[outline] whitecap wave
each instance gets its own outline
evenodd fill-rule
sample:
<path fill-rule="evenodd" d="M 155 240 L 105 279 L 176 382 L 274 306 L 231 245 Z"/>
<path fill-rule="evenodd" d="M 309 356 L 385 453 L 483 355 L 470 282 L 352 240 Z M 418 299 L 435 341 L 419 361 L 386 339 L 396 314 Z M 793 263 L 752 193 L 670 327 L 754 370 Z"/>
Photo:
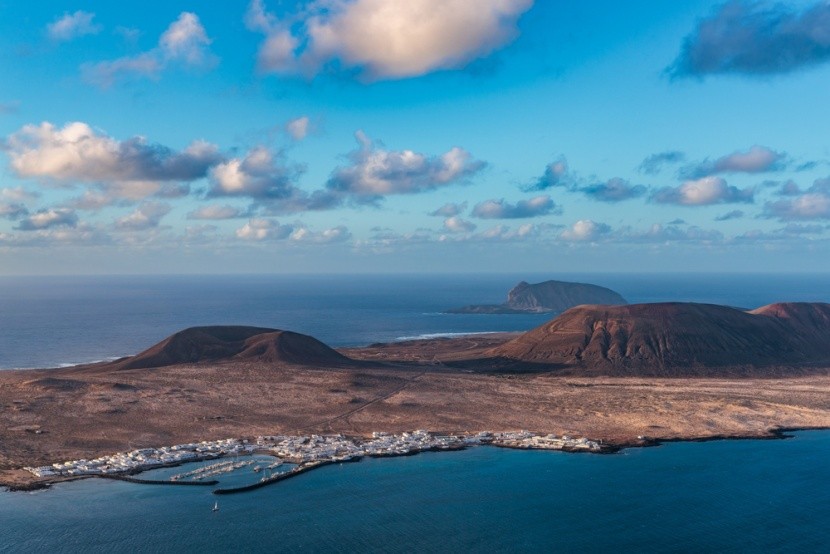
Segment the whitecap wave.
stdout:
<path fill-rule="evenodd" d="M 428 333 L 417 335 L 396 337 L 393 341 L 396 342 L 418 340 L 426 340 L 438 338 L 451 338 L 468 336 L 487 335 L 514 332 L 512 331 L 487 331 L 483 332 L 456 332 L 434 333 Z"/>

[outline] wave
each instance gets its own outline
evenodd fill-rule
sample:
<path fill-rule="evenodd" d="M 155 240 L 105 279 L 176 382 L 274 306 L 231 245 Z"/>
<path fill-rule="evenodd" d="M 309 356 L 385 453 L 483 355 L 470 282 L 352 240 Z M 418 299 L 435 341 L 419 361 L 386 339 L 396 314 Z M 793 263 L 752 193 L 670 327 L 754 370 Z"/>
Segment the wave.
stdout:
<path fill-rule="evenodd" d="M 396 337 L 393 341 L 395 342 L 417 340 L 426 340 L 438 338 L 449 338 L 480 335 L 485 335 L 507 333 L 511 333 L 516 331 L 485 331 L 483 332 L 455 332 L 433 333 L 428 333 L 417 335 Z"/>
<path fill-rule="evenodd" d="M 98 359 L 90 361 L 74 362 L 70 363 L 46 364 L 38 366 L 22 367 L 0 367 L 0 371 L 27 370 L 49 369 L 75 367 L 73 366 L 110 362 L 120 359 L 125 356 L 111 356 L 102 359 Z"/>

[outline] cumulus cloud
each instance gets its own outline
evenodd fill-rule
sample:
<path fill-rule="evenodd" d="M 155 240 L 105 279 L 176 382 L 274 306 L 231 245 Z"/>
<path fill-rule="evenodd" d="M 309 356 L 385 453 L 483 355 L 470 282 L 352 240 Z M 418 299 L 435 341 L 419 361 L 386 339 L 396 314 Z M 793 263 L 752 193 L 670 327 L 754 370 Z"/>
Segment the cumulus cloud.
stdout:
<path fill-rule="evenodd" d="M 94 23 L 93 20 L 96 14 L 79 10 L 71 14 L 66 12 L 62 17 L 47 25 L 46 31 L 49 38 L 54 41 L 59 42 L 70 41 L 76 38 L 87 35 L 96 34 L 101 31 L 101 26 Z"/>
<path fill-rule="evenodd" d="M 400 79 L 419 76 L 438 70 L 459 68 L 478 58 L 484 57 L 514 39 L 518 33 L 516 25 L 518 18 L 532 6 L 534 0 L 410 0 L 406 2 L 391 2 L 384 0 L 332 0 L 322 3 L 310 3 L 299 13 L 281 20 L 266 11 L 262 0 L 252 0 L 244 21 L 249 29 L 263 33 L 266 37 L 258 52 L 258 68 L 264 73 L 303 74 L 312 76 L 323 70 L 343 70 L 357 72 L 366 80 Z"/>
<path fill-rule="evenodd" d="M 233 158 L 217 165 L 210 170 L 211 189 L 210 196 L 241 196 L 255 198 L 287 198 L 293 193 L 294 189 L 292 182 L 295 176 L 295 172 L 279 162 L 273 153 L 267 148 L 261 146 L 253 148 L 244 158 Z"/>
<path fill-rule="evenodd" d="M 745 214 L 745 212 L 741 210 L 733 210 L 718 216 L 714 220 L 719 222 L 726 221 L 743 218 Z"/>
<path fill-rule="evenodd" d="M 591 220 L 579 220 L 570 227 L 564 230 L 559 237 L 563 240 L 573 242 L 589 242 L 594 241 L 611 232 L 611 227 L 604 223 L 595 222 Z"/>
<path fill-rule="evenodd" d="M 187 219 L 196 220 L 219 220 L 239 218 L 247 216 L 247 210 L 243 210 L 229 205 L 210 205 L 203 206 L 187 214 Z"/>
<path fill-rule="evenodd" d="M 781 3 L 741 0 L 733 0 L 720 7 L 712 14 L 699 22 L 696 29 L 685 39 L 678 57 L 668 71 L 672 77 L 701 76 L 712 74 L 727 74 L 760 75 L 781 74 L 827 62 L 830 58 L 830 4 L 823 1 L 801 8 Z"/>
<path fill-rule="evenodd" d="M 526 189 L 540 191 L 559 186 L 568 186 L 572 185 L 574 180 L 569 170 L 567 161 L 563 156 L 553 162 L 547 165 L 543 174 L 537 181 Z"/>
<path fill-rule="evenodd" d="M 81 69 L 83 77 L 89 82 L 103 88 L 110 87 L 119 80 L 133 77 L 158 78 L 162 71 L 169 67 L 176 65 L 193 68 L 209 68 L 216 64 L 217 59 L 210 51 L 209 47 L 212 41 L 208 36 L 197 15 L 190 12 L 182 12 L 176 20 L 162 34 L 155 49 L 132 56 L 124 57 L 113 60 L 84 64 Z"/>
<path fill-rule="evenodd" d="M 209 174 L 210 187 L 208 197 L 245 197 L 253 199 L 266 215 L 278 215 L 306 211 L 327 210 L 339 206 L 343 199 L 336 193 L 326 190 L 319 190 L 309 194 L 294 185 L 302 169 L 283 164 L 278 156 L 265 147 L 260 146 L 252 149 L 242 158 L 233 158 L 213 167 Z"/>
<path fill-rule="evenodd" d="M 684 168 L 683 173 L 690 178 L 697 178 L 722 173 L 748 173 L 753 174 L 779 170 L 784 168 L 786 163 L 786 154 L 774 151 L 764 146 L 755 145 L 745 152 L 735 152 L 712 161 L 707 160 L 699 164 Z"/>
<path fill-rule="evenodd" d="M 526 239 L 539 233 L 540 226 L 530 224 L 524 224 L 515 229 L 505 225 L 496 225 L 469 238 L 472 240 L 497 241 L 512 241 Z"/>
<path fill-rule="evenodd" d="M 476 230 L 476 225 L 473 223 L 463 219 L 458 216 L 452 216 L 444 220 L 443 227 L 446 231 L 453 233 L 470 232 Z"/>
<path fill-rule="evenodd" d="M 830 219 L 830 194 L 822 192 L 809 192 L 790 199 L 784 199 L 766 203 L 763 212 L 766 217 L 778 218 L 785 221 L 792 220 Z"/>
<path fill-rule="evenodd" d="M 644 185 L 633 185 L 626 180 L 619 178 L 612 178 L 607 181 L 584 186 L 579 188 L 579 191 L 596 200 L 607 202 L 618 202 L 642 196 L 648 191 Z"/>
<path fill-rule="evenodd" d="M 783 221 L 821 219 L 830 219 L 830 178 L 816 179 L 812 185 L 803 192 L 792 180 L 786 183 L 779 193 L 787 198 L 776 201 L 767 202 L 764 207 L 763 216 L 770 218 L 777 218 Z"/>
<path fill-rule="evenodd" d="M 428 215 L 432 216 L 451 217 L 459 215 L 465 211 L 467 207 L 467 202 L 459 203 L 447 203 L 442 206 L 434 211 L 429 213 Z"/>
<path fill-rule="evenodd" d="M 143 137 L 137 136 L 122 142 L 94 130 L 86 123 L 74 122 L 59 128 L 47 122 L 37 125 L 26 125 L 6 139 L 6 149 L 11 161 L 11 167 L 19 176 L 45 178 L 60 182 L 98 182 L 105 181 L 128 182 L 155 181 L 191 181 L 205 176 L 209 167 L 222 159 L 216 146 L 202 141 L 196 141 L 182 151 L 175 151 L 162 145 L 150 143 Z"/>
<path fill-rule="evenodd" d="M 429 156 L 409 150 L 397 151 L 389 151 L 374 143 L 360 131 L 355 134 L 360 147 L 349 155 L 352 165 L 335 169 L 326 186 L 329 190 L 370 201 L 386 195 L 419 193 L 465 181 L 485 167 L 485 163 L 474 159 L 468 152 L 456 146 L 440 156 Z"/>
<path fill-rule="evenodd" d="M 29 214 L 29 212 L 26 206 L 20 203 L 12 203 L 0 202 L 0 217 L 9 219 L 16 220 Z"/>
<path fill-rule="evenodd" d="M 710 205 L 724 203 L 751 203 L 754 199 L 754 188 L 741 189 L 728 185 L 725 180 L 719 177 L 705 177 L 700 179 L 687 181 L 677 187 L 665 187 L 658 190 L 651 197 L 654 202 L 692 206 Z"/>
<path fill-rule="evenodd" d="M 325 244 L 338 243 L 347 241 L 352 237 L 351 233 L 346 227 L 342 225 L 319 232 L 314 232 L 305 227 L 300 227 L 294 230 L 289 237 L 291 241 L 298 242 L 320 244 Z"/>
<path fill-rule="evenodd" d="M 282 225 L 278 222 L 273 220 L 261 218 L 252 218 L 242 227 L 236 230 L 235 234 L 237 238 L 250 241 L 281 240 L 286 239 L 294 232 L 294 227 L 290 225 Z"/>
<path fill-rule="evenodd" d="M 654 175 L 660 172 L 665 166 L 679 163 L 685 160 L 685 154 L 679 151 L 666 151 L 650 155 L 642 161 L 638 168 L 638 172 L 649 175 Z"/>
<path fill-rule="evenodd" d="M 165 203 L 150 201 L 152 202 L 145 202 L 138 206 L 135 211 L 123 217 L 119 218 L 115 221 L 115 229 L 125 231 L 140 231 L 158 227 L 162 218 L 171 211 L 171 207 Z"/>
<path fill-rule="evenodd" d="M 497 200 L 493 199 L 482 202 L 476 205 L 472 211 L 472 216 L 483 219 L 502 219 L 529 218 L 546 215 L 554 213 L 556 206 L 552 199 L 547 195 L 542 195 L 526 200 L 521 200 L 515 204 L 511 204 L 502 199 Z"/>
<path fill-rule="evenodd" d="M 296 141 L 303 140 L 308 134 L 310 130 L 310 120 L 308 116 L 302 116 L 291 120 L 286 123 L 285 129 L 289 136 Z"/>
<path fill-rule="evenodd" d="M 69 209 L 61 208 L 52 208 L 40 210 L 20 220 L 16 229 L 26 231 L 31 231 L 49 229 L 55 227 L 74 227 L 78 225 L 78 218 L 75 212 Z"/>
<path fill-rule="evenodd" d="M 212 168 L 209 173 L 210 187 L 207 197 L 241 197 L 253 199 L 265 215 L 279 215 L 306 211 L 327 210 L 341 206 L 343 199 L 339 193 L 329 190 L 318 190 L 309 194 L 299 188 L 294 184 L 303 169 L 284 164 L 278 155 L 261 145 L 250 150 L 243 158 L 232 158 L 221 163 Z"/>

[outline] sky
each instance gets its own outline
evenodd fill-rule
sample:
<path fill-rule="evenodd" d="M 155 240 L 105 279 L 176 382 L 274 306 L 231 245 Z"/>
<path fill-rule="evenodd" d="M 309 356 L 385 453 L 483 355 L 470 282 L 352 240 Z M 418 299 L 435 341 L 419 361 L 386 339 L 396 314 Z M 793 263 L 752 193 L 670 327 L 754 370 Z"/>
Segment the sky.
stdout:
<path fill-rule="evenodd" d="M 830 2 L 701 1 L 365 0 L 145 1 L 0 1 L 0 275 L 188 273 L 545 272 L 830 272 L 830 109 Z"/>

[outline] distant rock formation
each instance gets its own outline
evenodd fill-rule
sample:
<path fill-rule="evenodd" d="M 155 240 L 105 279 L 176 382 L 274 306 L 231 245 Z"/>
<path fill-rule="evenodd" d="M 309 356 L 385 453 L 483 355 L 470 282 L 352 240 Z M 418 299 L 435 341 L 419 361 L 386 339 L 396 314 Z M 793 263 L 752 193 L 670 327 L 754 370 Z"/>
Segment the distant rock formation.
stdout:
<path fill-rule="evenodd" d="M 747 312 L 731 307 L 690 303 L 655 303 L 623 306 L 580 306 L 569 310 L 552 320 L 490 351 L 493 356 L 528 363 L 579 366 L 589 373 L 653 374 L 670 373 L 665 370 L 723 367 L 768 367 L 830 362 L 830 303 L 786 303 L 774 304 Z"/>
<path fill-rule="evenodd" d="M 242 326 L 209 326 L 188 328 L 173 335 L 141 353 L 106 365 L 111 369 L 130 369 L 151 368 L 205 362 L 245 361 L 278 364 L 337 366 L 349 364 L 353 361 L 314 338 L 306 335 L 274 329 Z"/>
<path fill-rule="evenodd" d="M 590 284 L 550 280 L 536 284 L 532 284 L 522 281 L 509 291 L 507 301 L 498 305 L 474 305 L 448 310 L 447 313 L 466 314 L 508 314 L 531 313 L 560 313 L 575 306 L 586 304 L 625 305 L 627 302 L 621 295 L 610 289 Z"/>

